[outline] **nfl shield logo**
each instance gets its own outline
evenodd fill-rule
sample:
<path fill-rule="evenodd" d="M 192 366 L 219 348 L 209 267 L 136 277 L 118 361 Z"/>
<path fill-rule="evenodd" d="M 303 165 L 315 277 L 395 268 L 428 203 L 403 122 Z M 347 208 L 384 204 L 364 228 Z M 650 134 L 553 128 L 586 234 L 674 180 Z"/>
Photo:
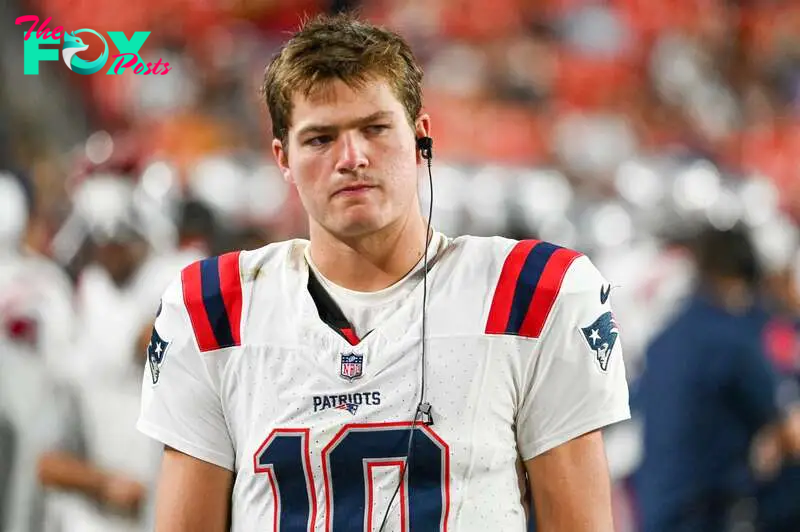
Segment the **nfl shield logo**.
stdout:
<path fill-rule="evenodd" d="M 352 353 L 345 354 L 341 354 L 340 376 L 348 381 L 352 381 L 362 376 L 363 364 L 363 356 Z"/>

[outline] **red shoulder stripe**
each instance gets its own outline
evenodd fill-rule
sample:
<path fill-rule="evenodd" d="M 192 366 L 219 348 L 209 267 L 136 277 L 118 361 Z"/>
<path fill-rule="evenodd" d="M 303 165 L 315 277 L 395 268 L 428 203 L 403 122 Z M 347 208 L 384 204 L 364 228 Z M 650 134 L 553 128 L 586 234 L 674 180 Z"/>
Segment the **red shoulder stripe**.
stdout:
<path fill-rule="evenodd" d="M 574 260 L 581 256 L 579 252 L 564 248 L 560 248 L 554 252 L 546 264 L 542 273 L 541 278 L 535 290 L 525 317 L 519 332 L 520 336 L 535 338 L 539 337 L 560 290 L 566 273 Z"/>
<path fill-rule="evenodd" d="M 509 320 L 516 287 L 525 262 L 530 252 L 540 242 L 536 240 L 525 240 L 517 243 L 506 258 L 494 294 L 487 321 L 486 334 L 504 334 Z"/>
<path fill-rule="evenodd" d="M 231 333 L 235 345 L 241 345 L 242 288 L 239 259 L 241 251 L 236 251 L 219 256 L 219 265 L 220 287 L 222 296 L 230 325 Z"/>

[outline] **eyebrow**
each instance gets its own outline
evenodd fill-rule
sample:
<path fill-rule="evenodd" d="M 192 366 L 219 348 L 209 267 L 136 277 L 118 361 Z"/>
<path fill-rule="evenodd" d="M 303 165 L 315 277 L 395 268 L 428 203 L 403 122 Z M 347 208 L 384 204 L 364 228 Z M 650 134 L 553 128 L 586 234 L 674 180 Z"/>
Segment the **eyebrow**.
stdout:
<path fill-rule="evenodd" d="M 301 137 L 313 133 L 329 133 L 337 130 L 341 128 L 359 127 L 378 120 L 390 118 L 393 114 L 389 111 L 378 111 L 365 117 L 361 117 L 353 120 L 340 126 L 329 124 L 309 124 L 297 132 L 297 137 Z"/>

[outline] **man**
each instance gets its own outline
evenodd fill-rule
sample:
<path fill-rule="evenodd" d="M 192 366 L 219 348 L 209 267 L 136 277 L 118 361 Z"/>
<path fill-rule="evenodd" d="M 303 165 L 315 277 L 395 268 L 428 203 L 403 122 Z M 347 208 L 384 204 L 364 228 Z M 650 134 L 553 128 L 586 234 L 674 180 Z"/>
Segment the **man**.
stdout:
<path fill-rule="evenodd" d="M 38 461 L 39 481 L 50 490 L 51 520 L 60 531 L 138 532 L 147 529 L 148 509 L 160 461 L 161 446 L 135 430 L 141 399 L 141 368 L 145 352 L 140 343 L 141 331 L 147 329 L 147 345 L 160 296 L 177 270 L 203 257 L 199 250 L 185 249 L 166 253 L 156 250 L 141 230 L 143 213 L 135 208 L 135 187 L 122 175 L 90 175 L 75 192 L 73 214 L 85 229 L 89 262 L 81 271 L 75 297 L 78 334 L 73 345 L 75 356 L 69 356 L 71 388 L 63 403 L 69 406 L 57 438 Z"/>
<path fill-rule="evenodd" d="M 762 338 L 768 315 L 758 302 L 757 291 L 761 279 L 760 266 L 746 232 L 739 228 L 723 232 L 710 227 L 697 238 L 698 285 L 691 300 L 653 341 L 646 355 L 646 368 L 637 386 L 635 405 L 642 413 L 644 424 L 644 458 L 635 482 L 644 532 L 710 532 L 732 530 L 738 524 L 757 520 L 752 499 L 755 495 L 754 472 L 767 475 L 780 464 L 781 453 L 796 449 L 797 443 L 790 430 L 790 419 L 781 410 L 778 379 L 765 355 Z"/>
<path fill-rule="evenodd" d="M 5 516 L 0 528 L 6 532 L 25 532 L 43 529 L 47 496 L 38 483 L 36 465 L 39 455 L 56 441 L 63 416 L 60 377 L 73 332 L 72 288 L 66 275 L 56 265 L 27 246 L 31 228 L 31 216 L 35 213 L 34 192 L 25 178 L 0 171 L 0 414 L 12 426 L 14 438 L 14 453 L 10 456 L 0 453 L 0 462 L 10 469 L 5 498 Z"/>
<path fill-rule="evenodd" d="M 417 139 L 429 136 L 431 119 L 421 111 L 421 72 L 407 44 L 399 36 L 342 15 L 314 20 L 295 35 L 266 69 L 264 91 L 273 123 L 273 153 L 284 178 L 295 185 L 309 217 L 310 241 L 294 240 L 200 262 L 186 268 L 164 295 L 149 351 L 139 428 L 166 445 L 157 500 L 156 531 L 348 530 L 526 530 L 527 487 L 532 491 L 540 531 L 613 531 L 607 467 L 599 428 L 629 417 L 627 390 L 618 332 L 608 302 L 610 288 L 586 256 L 545 243 L 467 237 L 451 240 L 438 233 L 428 234 L 419 204 L 416 167 L 423 162 Z"/>

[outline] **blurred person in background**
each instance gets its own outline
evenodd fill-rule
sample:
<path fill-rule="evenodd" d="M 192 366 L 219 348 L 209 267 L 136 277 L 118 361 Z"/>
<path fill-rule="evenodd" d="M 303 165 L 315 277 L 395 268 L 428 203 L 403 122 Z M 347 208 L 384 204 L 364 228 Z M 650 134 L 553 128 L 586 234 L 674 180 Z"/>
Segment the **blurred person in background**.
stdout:
<path fill-rule="evenodd" d="M 215 223 L 212 213 L 202 204 L 190 199 L 178 202 L 174 221 L 165 218 L 147 198 L 142 199 L 136 182 L 126 174 L 99 173 L 89 175 L 74 193 L 72 213 L 57 239 L 76 241 L 72 247 L 85 255 L 76 280 L 76 305 L 79 330 L 76 347 L 82 354 L 81 363 L 73 363 L 72 371 L 76 375 L 98 377 L 108 375 L 115 378 L 130 371 L 137 339 L 141 331 L 151 325 L 159 303 L 161 293 L 173 275 L 187 264 L 206 256 L 213 243 Z M 70 260 L 62 257 L 63 263 Z"/>
<path fill-rule="evenodd" d="M 723 231 L 712 228 L 703 231 L 694 243 L 699 275 L 693 297 L 654 339 L 647 350 L 644 371 L 636 387 L 634 406 L 643 418 L 643 461 L 634 478 L 643 532 L 709 532 L 733 530 L 735 526 L 756 522 L 756 476 L 774 472 L 784 455 L 797 452 L 798 446 L 779 396 L 780 381 L 766 354 L 763 342 L 763 329 L 769 318 L 760 301 L 761 268 L 754 248 L 745 230 L 739 227 Z"/>
<path fill-rule="evenodd" d="M 217 224 L 213 211 L 201 201 L 189 198 L 180 203 L 178 219 L 178 236 L 177 255 L 185 255 L 177 260 L 188 264 L 209 255 L 214 246 L 217 229 Z"/>
<path fill-rule="evenodd" d="M 169 280 L 184 266 L 204 256 L 208 248 L 208 232 L 213 229 L 213 219 L 202 205 L 188 202 L 179 209 L 179 228 L 174 249 L 157 250 L 149 239 L 147 218 L 156 214 L 136 202 L 137 185 L 125 175 L 101 174 L 88 176 L 75 192 L 72 226 L 84 229 L 72 236 L 86 239 L 89 261 L 79 273 L 76 292 L 77 320 L 80 333 L 76 339 L 70 374 L 73 392 L 69 418 L 58 444 L 39 459 L 39 474 L 43 484 L 57 491 L 52 518 L 58 531 L 135 532 L 145 530 L 150 488 L 156 472 L 161 448 L 135 430 L 141 391 L 141 370 L 151 339 L 149 332 L 159 308 L 159 298 Z"/>
<path fill-rule="evenodd" d="M 28 249 L 25 242 L 30 220 L 35 212 L 34 191 L 22 177 L 0 172 L 0 413 L 14 430 L 15 452 L 12 458 L 0 454 L 0 461 L 10 468 L 10 483 L 5 491 L 5 520 L 0 522 L 0 528 L 5 532 L 27 532 L 43 530 L 44 495 L 37 480 L 36 464 L 39 454 L 56 442 L 67 412 L 63 408 L 63 370 L 69 365 L 74 326 L 71 285 L 65 273 L 49 259 Z"/>
<path fill-rule="evenodd" d="M 797 257 L 798 229 L 791 224 L 785 223 L 768 230 L 773 242 L 780 237 L 781 232 L 789 232 L 789 244 L 781 246 L 789 253 L 779 253 L 775 265 L 766 282 L 766 291 L 772 316 L 764 328 L 764 339 L 768 357 L 779 374 L 784 379 L 781 391 L 782 401 L 790 406 L 789 430 L 800 434 L 800 341 L 800 287 L 794 263 Z M 767 459 L 773 461 L 772 473 L 761 479 L 758 491 L 758 512 L 759 532 L 794 532 L 800 530 L 800 459 L 782 460 L 777 438 L 768 439 L 762 438 L 764 449 L 761 454 Z"/>
<path fill-rule="evenodd" d="M 73 289 L 72 284 L 61 268 L 49 258 L 28 247 L 26 242 L 32 227 L 35 192 L 27 179 L 7 173 L 0 172 L 0 280 L 0 317 L 3 321 L 3 338 L 26 341 L 55 372 L 65 364 L 63 354 L 65 347 L 72 341 L 74 329 L 74 308 L 72 302 Z"/>

